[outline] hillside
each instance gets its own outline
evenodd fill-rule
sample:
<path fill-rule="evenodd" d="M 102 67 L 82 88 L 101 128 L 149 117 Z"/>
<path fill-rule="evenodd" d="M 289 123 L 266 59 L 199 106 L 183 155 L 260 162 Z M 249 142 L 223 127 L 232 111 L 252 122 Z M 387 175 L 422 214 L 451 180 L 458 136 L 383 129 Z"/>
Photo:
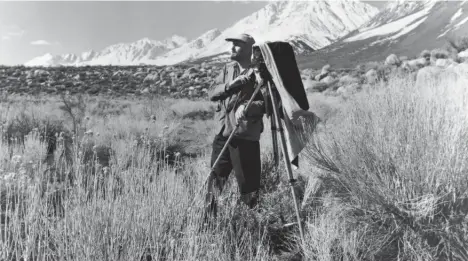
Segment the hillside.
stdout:
<path fill-rule="evenodd" d="M 27 67 L 23 66 L 13 67 L 0 67 L 0 90 L 7 93 L 28 94 L 35 95 L 40 93 L 57 94 L 67 93 L 97 95 L 102 94 L 112 96 L 144 95 L 153 94 L 177 98 L 186 97 L 196 98 L 206 95 L 207 89 L 218 72 L 218 67 L 206 64 L 190 66 L 186 65 L 180 66 L 159 67 L 155 66 L 83 66 L 77 67 L 73 66 L 53 67 Z"/>
<path fill-rule="evenodd" d="M 431 50 L 445 45 L 448 38 L 456 36 L 464 36 L 468 31 L 467 20 L 468 22 L 468 6 L 466 2 L 444 1 L 436 2 L 432 1 L 408 2 L 396 1 L 391 3 L 375 17 L 358 29 L 342 38 L 338 41 L 309 55 L 298 56 L 298 62 L 301 68 L 320 68 L 326 64 L 338 67 L 350 68 L 365 62 L 382 60 L 393 53 L 399 56 L 415 57 L 426 49 Z"/>

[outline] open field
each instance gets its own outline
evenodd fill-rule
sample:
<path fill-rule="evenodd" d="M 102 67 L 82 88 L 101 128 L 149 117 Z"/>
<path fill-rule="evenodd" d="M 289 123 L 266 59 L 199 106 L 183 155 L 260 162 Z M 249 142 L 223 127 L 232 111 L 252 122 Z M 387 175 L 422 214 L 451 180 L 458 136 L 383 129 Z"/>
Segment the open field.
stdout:
<path fill-rule="evenodd" d="M 351 96 L 328 96 L 322 93 L 309 93 L 311 108 L 323 121 L 319 128 L 308 132 L 312 139 L 300 160 L 300 169 L 294 172 L 300 178 L 297 186 L 304 222 L 306 244 L 300 247 L 294 213 L 293 204 L 283 164 L 277 171 L 273 167 L 270 130 L 267 119 L 261 142 L 263 181 L 259 209 L 249 210 L 238 202 L 237 186 L 232 176 L 222 196 L 219 217 L 207 225 L 202 222 L 204 189 L 203 185 L 209 170 L 210 144 L 217 126 L 212 116 L 214 105 L 206 101 L 148 97 L 109 100 L 93 96 L 73 97 L 39 96 L 4 96 L 0 106 L 3 138 L 0 146 L 1 176 L 1 230 L 0 260 L 302 260 L 357 260 L 468 260 L 467 200 L 468 124 L 468 91 L 465 80 L 447 77 L 416 88 L 414 76 L 398 76 L 370 85 Z"/>

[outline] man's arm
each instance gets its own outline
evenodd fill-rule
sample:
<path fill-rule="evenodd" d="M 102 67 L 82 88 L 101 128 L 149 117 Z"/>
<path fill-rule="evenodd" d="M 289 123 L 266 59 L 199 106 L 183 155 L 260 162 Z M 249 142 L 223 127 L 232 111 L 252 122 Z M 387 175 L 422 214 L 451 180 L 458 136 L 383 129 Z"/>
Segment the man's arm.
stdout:
<path fill-rule="evenodd" d="M 226 99 L 228 97 L 238 92 L 245 87 L 254 85 L 256 80 L 255 74 L 253 70 L 249 70 L 247 74 L 238 76 L 231 82 L 229 84 L 221 85 L 216 86 L 217 90 L 211 97 L 210 99 L 213 101 Z"/>
<path fill-rule="evenodd" d="M 243 75 L 239 75 L 234 81 L 227 85 L 226 84 L 225 92 L 226 92 L 228 96 L 232 95 L 237 92 L 249 85 L 255 85 L 256 78 L 255 74 L 253 70 L 249 70 L 248 74 Z"/>
<path fill-rule="evenodd" d="M 226 64 L 218 75 L 214 80 L 213 85 L 212 83 L 212 88 L 210 88 L 210 92 L 209 97 L 211 101 L 215 101 L 220 100 L 223 95 L 226 86 L 224 76 L 225 78 L 225 73 L 227 69 Z"/>

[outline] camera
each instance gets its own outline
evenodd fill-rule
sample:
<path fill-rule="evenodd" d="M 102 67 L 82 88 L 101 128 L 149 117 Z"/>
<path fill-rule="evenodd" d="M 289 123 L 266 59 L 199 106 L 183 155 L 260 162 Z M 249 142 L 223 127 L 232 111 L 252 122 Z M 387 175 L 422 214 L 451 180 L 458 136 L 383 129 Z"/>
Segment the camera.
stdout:
<path fill-rule="evenodd" d="M 269 81 L 272 79 L 270 74 L 267 68 L 261 51 L 259 47 L 257 46 L 253 46 L 252 49 L 252 55 L 251 59 L 252 65 L 256 73 L 256 75 L 260 76 L 264 82 Z"/>

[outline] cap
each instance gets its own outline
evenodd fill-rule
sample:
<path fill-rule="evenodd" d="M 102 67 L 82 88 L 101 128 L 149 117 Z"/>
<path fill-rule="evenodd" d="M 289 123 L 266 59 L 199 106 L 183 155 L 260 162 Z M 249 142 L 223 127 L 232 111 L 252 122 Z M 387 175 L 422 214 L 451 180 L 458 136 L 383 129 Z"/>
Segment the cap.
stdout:
<path fill-rule="evenodd" d="M 239 34 L 232 37 L 227 38 L 224 40 L 229 41 L 235 41 L 235 40 L 244 42 L 245 43 L 252 45 L 255 44 L 255 40 L 254 39 L 251 35 L 244 33 L 243 34 Z"/>

